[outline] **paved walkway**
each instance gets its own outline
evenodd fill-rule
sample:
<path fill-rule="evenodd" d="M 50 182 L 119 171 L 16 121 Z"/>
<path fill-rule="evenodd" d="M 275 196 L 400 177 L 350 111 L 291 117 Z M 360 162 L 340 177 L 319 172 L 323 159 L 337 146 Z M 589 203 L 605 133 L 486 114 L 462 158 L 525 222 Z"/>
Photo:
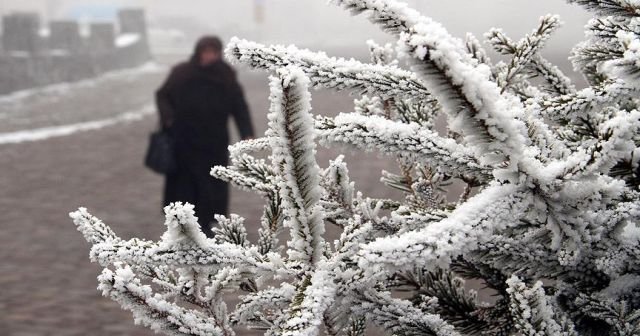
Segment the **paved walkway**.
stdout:
<path fill-rule="evenodd" d="M 102 297 L 96 289 L 100 268 L 88 261 L 88 245 L 67 217 L 69 212 L 83 205 L 112 227 L 122 238 L 139 237 L 157 240 L 163 231 L 163 218 L 160 209 L 162 179 L 143 168 L 142 161 L 148 134 L 157 122 L 152 116 L 95 130 L 41 141 L 0 145 L 0 335 L 15 336 L 153 335 L 149 331 L 133 324 L 130 314 L 119 309 L 118 305 Z M 47 118 L 19 118 L 1 128 L 3 132 L 59 125 L 58 119 L 68 122 L 84 122 L 112 116 L 147 105 L 163 74 L 146 74 L 135 77 L 126 77 L 118 83 L 112 81 L 57 96 L 53 105 L 26 101 L 24 107 L 31 115 L 48 116 L 54 123 L 46 123 Z M 348 156 L 350 168 L 361 190 L 370 195 L 382 197 L 390 191 L 379 184 L 379 173 L 387 164 L 375 156 Z M 258 129 L 264 130 L 268 97 L 266 76 L 261 72 L 242 75 Z M 251 226 L 258 218 L 263 204 L 256 195 L 233 191 L 232 211 L 246 217 L 251 236 L 255 237 L 256 228 Z M 314 95 L 314 107 L 317 113 L 331 114 L 352 109 L 351 99 L 345 95 L 320 92 Z M 324 167 L 337 153 L 321 150 L 319 164 Z M 54 118 L 57 113 L 64 113 L 64 118 Z"/>

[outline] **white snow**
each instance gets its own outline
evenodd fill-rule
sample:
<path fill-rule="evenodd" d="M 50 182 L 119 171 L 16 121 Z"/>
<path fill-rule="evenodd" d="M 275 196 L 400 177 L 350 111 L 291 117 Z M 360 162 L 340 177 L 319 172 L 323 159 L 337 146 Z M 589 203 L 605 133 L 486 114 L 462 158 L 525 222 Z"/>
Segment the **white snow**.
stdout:
<path fill-rule="evenodd" d="M 74 82 L 66 82 L 18 91 L 5 95 L 0 95 L 0 109 L 9 104 L 21 104 L 36 96 L 56 96 L 63 95 L 78 89 L 84 88 L 95 87 L 102 83 L 111 80 L 119 80 L 150 73 L 160 73 L 166 71 L 166 67 L 156 64 L 158 63 L 150 62 L 139 67 L 130 69 L 117 70 L 105 73 L 95 78 L 87 79 Z"/>
<path fill-rule="evenodd" d="M 167 206 L 164 209 L 166 219 L 165 224 L 167 231 L 163 234 L 161 246 L 163 248 L 170 249 L 181 244 L 193 244 L 201 248 L 206 248 L 209 242 L 206 236 L 201 230 L 197 217 L 195 217 L 195 207 L 190 204 L 175 203 Z"/>
<path fill-rule="evenodd" d="M 45 38 L 47 38 L 51 36 L 51 31 L 48 27 L 44 27 L 40 29 L 39 29 L 38 33 L 40 37 Z"/>
<path fill-rule="evenodd" d="M 40 141 L 58 137 L 68 136 L 76 133 L 96 130 L 122 123 L 140 120 L 147 116 L 151 115 L 156 112 L 153 104 L 148 104 L 141 108 L 123 113 L 111 118 L 79 123 L 41 128 L 7 133 L 0 133 L 0 145 Z"/>
<path fill-rule="evenodd" d="M 140 34 L 130 33 L 125 34 L 119 35 L 116 39 L 115 43 L 116 47 L 121 48 L 123 48 L 128 47 L 137 43 L 141 40 L 141 38 Z"/>

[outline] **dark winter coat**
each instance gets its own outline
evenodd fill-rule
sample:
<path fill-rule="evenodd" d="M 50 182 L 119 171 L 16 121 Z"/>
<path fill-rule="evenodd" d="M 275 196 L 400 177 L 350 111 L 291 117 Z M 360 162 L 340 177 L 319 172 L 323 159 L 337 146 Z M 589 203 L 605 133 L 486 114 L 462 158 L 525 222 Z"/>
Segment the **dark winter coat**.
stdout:
<path fill-rule="evenodd" d="M 174 67 L 168 79 L 156 94 L 157 105 L 162 124 L 172 136 L 175 145 L 178 167 L 176 172 L 167 176 L 166 180 L 164 200 L 165 205 L 174 202 L 188 202 L 195 205 L 198 218 L 203 229 L 208 230 L 210 223 L 214 221 L 214 214 L 226 215 L 228 206 L 228 187 L 226 183 L 215 179 L 209 174 L 212 167 L 218 165 L 227 165 L 229 140 L 228 119 L 233 116 L 242 139 L 255 137 L 248 107 L 241 87 L 237 81 L 234 71 L 229 65 L 222 61 L 210 66 L 202 67 L 197 62 L 198 47 L 192 59 Z"/>

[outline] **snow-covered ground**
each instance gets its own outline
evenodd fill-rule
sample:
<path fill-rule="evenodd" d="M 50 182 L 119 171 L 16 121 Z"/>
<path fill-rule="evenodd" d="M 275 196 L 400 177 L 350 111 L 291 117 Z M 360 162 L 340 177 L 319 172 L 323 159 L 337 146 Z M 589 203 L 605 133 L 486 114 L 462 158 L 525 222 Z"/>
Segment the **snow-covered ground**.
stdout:
<path fill-rule="evenodd" d="M 102 75 L 96 78 L 82 80 L 75 82 L 58 83 L 46 86 L 17 91 L 6 95 L 0 95 L 0 109 L 2 112 L 0 116 L 9 114 L 4 109 L 15 107 L 20 107 L 35 98 L 41 99 L 44 98 L 54 98 L 68 94 L 73 91 L 79 89 L 96 87 L 107 81 L 114 81 L 132 79 L 144 74 L 155 73 L 159 73 L 165 71 L 165 67 L 153 62 L 150 62 L 137 68 L 120 70 L 109 72 Z"/>
<path fill-rule="evenodd" d="M 0 145 L 46 140 L 52 138 L 71 135 L 80 132 L 92 131 L 126 122 L 136 121 L 153 114 L 156 110 L 152 104 L 148 104 L 139 109 L 123 113 L 110 118 L 99 120 L 65 125 L 48 127 L 4 133 L 0 133 Z"/>
<path fill-rule="evenodd" d="M 61 134 L 94 128 L 98 125 L 110 125 L 129 118 L 132 112 L 141 111 L 148 113 L 152 108 L 150 104 L 153 100 L 153 91 L 161 82 L 167 70 L 166 66 L 150 63 L 137 68 L 107 73 L 97 78 L 70 83 L 63 83 L 21 91 L 0 97 L 0 144 L 29 139 L 44 139 L 55 134 Z M 138 83 L 147 83 L 144 87 Z"/>

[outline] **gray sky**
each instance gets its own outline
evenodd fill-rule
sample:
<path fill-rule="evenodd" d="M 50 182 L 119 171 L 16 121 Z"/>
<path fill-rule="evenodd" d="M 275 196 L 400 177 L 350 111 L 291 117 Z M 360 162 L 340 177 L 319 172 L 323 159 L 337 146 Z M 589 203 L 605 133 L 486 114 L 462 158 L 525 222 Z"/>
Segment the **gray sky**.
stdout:
<path fill-rule="evenodd" d="M 106 6 L 144 6 L 148 12 L 148 19 L 154 26 L 191 25 L 196 34 L 219 33 L 227 38 L 236 35 L 266 42 L 291 43 L 317 48 L 327 47 L 364 46 L 363 41 L 370 38 L 380 41 L 388 40 L 388 36 L 381 33 L 363 18 L 353 18 L 346 12 L 326 3 L 326 0 L 262 0 L 265 7 L 265 22 L 259 25 L 254 22 L 253 6 L 257 0 L 27 0 L 0 0 L 0 12 L 5 13 L 17 10 L 36 10 L 56 18 L 69 17 L 80 8 L 97 8 Z M 410 4 L 422 12 L 442 22 L 454 35 L 462 36 L 469 30 L 479 37 L 491 27 L 502 27 L 512 38 L 518 38 L 532 29 L 540 16 L 549 13 L 556 13 L 561 15 L 566 24 L 549 44 L 550 53 L 567 55 L 572 46 L 583 37 L 583 27 L 589 16 L 579 7 L 557 0 L 407 0 Z"/>

